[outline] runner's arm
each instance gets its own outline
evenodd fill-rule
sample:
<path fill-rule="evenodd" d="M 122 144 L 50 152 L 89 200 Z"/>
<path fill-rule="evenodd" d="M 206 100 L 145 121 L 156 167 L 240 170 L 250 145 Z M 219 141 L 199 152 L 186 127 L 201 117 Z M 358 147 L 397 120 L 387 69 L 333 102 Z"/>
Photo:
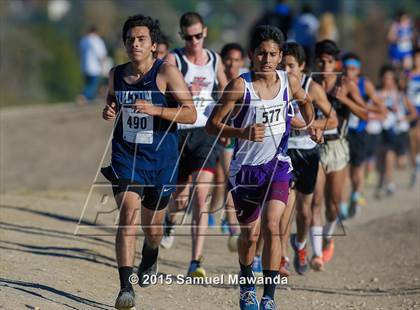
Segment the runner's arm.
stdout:
<path fill-rule="evenodd" d="M 343 85 L 339 87 L 336 97 L 345 105 L 349 108 L 351 112 L 361 119 L 368 120 L 368 112 L 367 107 L 362 98 L 360 94 L 359 90 L 357 86 L 353 81 L 347 79 L 343 81 Z"/>
<path fill-rule="evenodd" d="M 408 112 L 407 116 L 406 114 L 406 119 L 410 122 L 416 120 L 417 116 L 417 112 L 415 107 L 412 103 L 405 94 L 404 96 L 403 94 L 403 101 L 406 108 Z"/>
<path fill-rule="evenodd" d="M 312 99 L 310 95 L 301 87 L 300 81 L 293 73 L 288 73 L 288 79 L 290 87 L 290 90 L 294 99 L 295 99 L 299 106 L 300 111 L 304 119 L 307 126 L 311 126 L 315 118 L 315 112 L 312 103 Z"/>
<path fill-rule="evenodd" d="M 338 121 L 337 117 L 336 112 L 328 100 L 324 90 L 319 84 L 314 81 L 312 81 L 309 89 L 309 93 L 314 100 L 314 105 L 319 108 L 326 118 L 322 119 L 318 119 L 313 122 L 312 127 L 324 130 L 336 128 L 338 125 Z"/>
<path fill-rule="evenodd" d="M 175 66 L 177 66 L 175 55 L 171 52 L 172 53 L 169 53 L 165 56 L 164 61 L 165 61 Z"/>
<path fill-rule="evenodd" d="M 108 88 L 106 100 L 106 104 L 103 110 L 102 115 L 103 119 L 106 120 L 113 120 L 116 116 L 116 109 L 117 109 L 116 105 L 116 101 L 114 89 L 114 74 L 115 68 L 112 68 L 109 73 L 108 86 Z"/>
<path fill-rule="evenodd" d="M 365 87 L 366 93 L 371 100 L 373 104 L 373 109 L 369 107 L 369 119 L 371 119 L 382 120 L 386 118 L 387 114 L 387 110 L 383 101 L 376 93 L 376 92 L 375 88 L 373 84 L 370 80 L 366 79 L 365 82 Z"/>
<path fill-rule="evenodd" d="M 238 77 L 230 82 L 226 87 L 218 103 L 214 108 L 206 124 L 206 129 L 209 134 L 225 137 L 237 137 L 242 139 L 246 139 L 254 141 L 262 141 L 264 137 L 264 124 L 255 124 L 245 128 L 236 128 L 225 124 L 225 120 L 230 117 L 233 112 L 237 112 L 235 108 L 238 102 L 242 100 L 245 89 L 243 79 Z"/>

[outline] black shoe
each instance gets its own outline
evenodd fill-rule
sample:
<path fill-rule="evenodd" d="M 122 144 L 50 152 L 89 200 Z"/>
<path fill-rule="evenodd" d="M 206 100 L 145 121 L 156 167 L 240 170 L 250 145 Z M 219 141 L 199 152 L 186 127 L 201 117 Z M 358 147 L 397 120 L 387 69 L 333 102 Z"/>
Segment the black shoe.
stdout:
<path fill-rule="evenodd" d="M 115 308 L 118 309 L 134 309 L 135 303 L 135 296 L 134 292 L 132 288 L 125 288 L 120 291 L 118 296 L 115 302 Z"/>
<path fill-rule="evenodd" d="M 157 260 L 153 265 L 148 268 L 144 268 L 143 263 L 141 262 L 138 268 L 138 272 L 137 274 L 139 279 L 138 282 L 139 286 L 143 288 L 147 287 L 151 285 L 151 279 L 150 279 L 152 275 L 157 275 L 158 271 L 158 267 Z"/>

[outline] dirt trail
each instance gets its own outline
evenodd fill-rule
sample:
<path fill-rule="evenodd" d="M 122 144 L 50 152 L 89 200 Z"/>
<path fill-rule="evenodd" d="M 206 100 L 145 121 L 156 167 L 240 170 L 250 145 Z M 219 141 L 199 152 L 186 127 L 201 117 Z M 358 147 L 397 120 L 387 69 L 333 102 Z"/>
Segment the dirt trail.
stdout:
<path fill-rule="evenodd" d="M 116 215 L 111 198 L 106 204 L 99 204 L 103 193 L 110 189 L 96 187 L 93 192 L 79 229 L 80 235 L 74 235 L 87 196 L 112 126 L 100 120 L 100 106 L 82 108 L 67 106 L 55 106 L 1 111 L 1 136 L 0 255 L 0 309 L 112 309 L 119 285 L 114 254 L 114 240 L 112 229 L 97 228 L 98 225 L 112 225 Z M 375 201 L 370 188 L 367 194 L 369 202 L 360 218 L 338 226 L 336 233 L 336 255 L 323 273 L 310 272 L 304 277 L 293 274 L 288 285 L 279 287 L 276 297 L 280 309 L 413 309 L 420 308 L 420 249 L 418 243 L 420 232 L 420 190 L 407 190 L 408 173 L 397 173 L 399 190 L 393 198 Z M 158 285 L 145 289 L 136 288 L 138 309 L 237 309 L 238 288 L 227 283 L 227 276 L 238 271 L 236 254 L 228 253 L 226 236 L 210 236 L 205 247 L 205 267 L 210 278 L 225 276 L 225 285 Z M 171 250 L 160 250 L 159 268 L 161 273 L 177 276 L 186 272 L 190 253 L 190 237 L 178 236 Z M 219 230 L 210 230 L 213 235 L 219 234 Z M 98 211 L 110 211 L 97 216 Z"/>

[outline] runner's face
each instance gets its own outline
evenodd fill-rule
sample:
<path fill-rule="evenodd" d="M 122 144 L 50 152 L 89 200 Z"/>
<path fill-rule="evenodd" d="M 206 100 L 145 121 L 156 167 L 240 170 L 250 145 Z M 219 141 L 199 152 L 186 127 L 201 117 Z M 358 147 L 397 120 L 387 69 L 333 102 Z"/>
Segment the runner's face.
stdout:
<path fill-rule="evenodd" d="M 360 69 L 354 66 L 350 65 L 345 67 L 345 72 L 348 77 L 352 79 L 353 79 L 357 78 L 360 74 Z"/>
<path fill-rule="evenodd" d="M 156 57 L 159 59 L 163 59 L 168 53 L 168 49 L 166 45 L 167 44 L 158 44 L 157 46 L 156 53 Z"/>
<path fill-rule="evenodd" d="M 382 84 L 385 89 L 392 89 L 396 87 L 395 75 L 394 74 L 392 71 L 389 71 L 385 72 L 382 78 Z"/>
<path fill-rule="evenodd" d="M 255 52 L 250 52 L 250 59 L 252 60 L 254 67 L 253 69 L 258 72 L 274 72 L 280 63 L 282 59 L 282 53 L 280 49 L 278 44 L 272 40 L 267 41 L 263 41 L 254 51 Z"/>
<path fill-rule="evenodd" d="M 319 71 L 329 73 L 331 72 L 334 72 L 336 67 L 336 61 L 334 57 L 330 55 L 326 54 L 321 54 L 321 55 L 317 60 L 317 65 Z"/>
<path fill-rule="evenodd" d="M 239 71 L 241 67 L 243 67 L 244 62 L 240 51 L 232 49 L 227 54 L 223 60 L 223 63 L 226 69 L 232 76 L 240 74 L 239 73 Z"/>
<path fill-rule="evenodd" d="M 196 23 L 188 27 L 182 27 L 182 32 L 181 36 L 182 36 L 185 42 L 185 46 L 187 49 L 194 50 L 198 50 L 204 47 L 204 40 L 207 34 L 207 28 L 205 27 L 200 23 Z"/>
<path fill-rule="evenodd" d="M 127 54 L 131 61 L 136 62 L 141 62 L 147 59 L 152 56 L 152 53 L 156 51 L 156 43 L 152 43 L 149 30 L 146 26 L 137 26 L 130 29 L 127 34 L 125 45 L 126 50 Z"/>
<path fill-rule="evenodd" d="M 305 64 L 299 65 L 295 57 L 291 55 L 285 55 L 284 58 L 283 62 L 285 69 L 288 73 L 292 73 L 297 76 L 300 77 L 303 70 L 305 66 Z"/>

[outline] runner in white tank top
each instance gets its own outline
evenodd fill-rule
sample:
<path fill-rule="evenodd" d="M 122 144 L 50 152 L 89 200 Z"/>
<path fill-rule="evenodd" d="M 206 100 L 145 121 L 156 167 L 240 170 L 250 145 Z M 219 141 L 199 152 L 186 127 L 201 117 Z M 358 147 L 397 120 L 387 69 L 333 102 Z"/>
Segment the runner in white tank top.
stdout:
<path fill-rule="evenodd" d="M 286 154 L 292 111 L 290 101 L 297 98 L 305 121 L 310 122 L 310 118 L 314 116 L 310 103 L 310 98 L 301 87 L 300 82 L 295 76 L 276 69 L 281 61 L 281 50 L 283 43 L 283 35 L 278 28 L 270 26 L 260 26 L 255 29 L 251 38 L 249 55 L 253 65 L 253 70 L 231 81 L 226 88 L 219 103 L 214 109 L 206 126 L 209 133 L 225 137 L 238 137 L 230 170 L 230 185 L 238 220 L 241 225 L 241 232 L 238 243 L 238 250 L 240 266 L 240 278 L 247 283 L 240 285 L 240 309 L 276 309 L 274 298 L 275 287 L 278 280 L 281 257 L 280 223 L 287 200 L 292 169 L 290 159 Z M 263 261 L 264 291 L 260 308 L 258 304 L 252 267 L 260 224 L 264 240 Z"/>
<path fill-rule="evenodd" d="M 206 273 L 201 263 L 208 223 L 208 209 L 207 198 L 211 189 L 216 165 L 217 145 L 216 137 L 207 134 L 204 127 L 215 101 L 212 96 L 214 91 L 222 91 L 227 83 L 220 57 L 215 53 L 204 48 L 204 40 L 207 35 L 207 28 L 204 24 L 203 18 L 197 12 L 187 12 L 180 17 L 180 34 L 186 45 L 181 49 L 176 49 L 166 57 L 167 61 L 178 66 L 183 75 L 192 95 L 197 112 L 197 121 L 191 126 L 179 126 L 179 146 L 180 156 L 178 164 L 178 187 L 165 220 L 165 234 L 161 244 L 165 248 L 170 248 L 174 240 L 173 229 L 176 219 L 175 212 L 191 207 L 192 211 L 192 226 L 191 230 L 192 244 L 191 259 L 187 273 L 190 277 L 205 277 Z M 194 194 L 189 200 L 190 192 Z"/>

